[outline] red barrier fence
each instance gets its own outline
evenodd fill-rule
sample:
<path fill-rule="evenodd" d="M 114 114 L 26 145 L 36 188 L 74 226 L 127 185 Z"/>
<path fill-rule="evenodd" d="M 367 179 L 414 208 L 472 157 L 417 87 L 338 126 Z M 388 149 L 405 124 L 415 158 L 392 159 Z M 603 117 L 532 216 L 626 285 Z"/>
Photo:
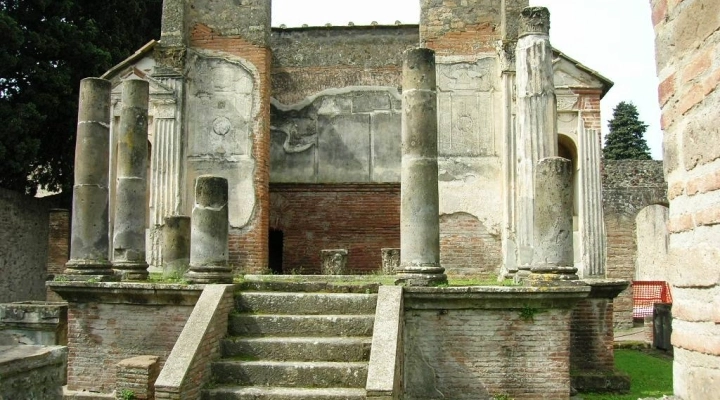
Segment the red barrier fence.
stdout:
<path fill-rule="evenodd" d="M 633 318 L 642 318 L 653 315 L 653 305 L 656 303 L 672 303 L 672 298 L 670 288 L 668 283 L 664 281 L 632 281 L 633 301 Z"/>

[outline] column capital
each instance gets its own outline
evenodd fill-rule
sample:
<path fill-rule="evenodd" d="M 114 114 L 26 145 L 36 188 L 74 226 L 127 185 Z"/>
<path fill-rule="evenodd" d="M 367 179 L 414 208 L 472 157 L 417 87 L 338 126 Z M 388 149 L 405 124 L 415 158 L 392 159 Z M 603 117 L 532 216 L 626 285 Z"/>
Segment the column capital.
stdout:
<path fill-rule="evenodd" d="M 550 25 L 550 11 L 545 7 L 527 7 L 522 10 L 518 32 L 519 32 L 519 37 L 530 35 L 549 35 Z"/>

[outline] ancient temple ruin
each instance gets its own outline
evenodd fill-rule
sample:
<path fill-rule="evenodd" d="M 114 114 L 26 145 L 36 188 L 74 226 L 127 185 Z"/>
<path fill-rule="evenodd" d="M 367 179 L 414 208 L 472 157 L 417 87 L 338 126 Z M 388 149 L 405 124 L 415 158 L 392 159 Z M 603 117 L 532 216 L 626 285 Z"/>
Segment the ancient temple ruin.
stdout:
<path fill-rule="evenodd" d="M 162 267 L 162 233 L 165 217 L 190 214 L 194 178 L 210 173 L 229 180 L 230 263 L 237 272 L 319 272 L 321 249 L 348 249 L 348 269 L 355 273 L 380 269 L 382 248 L 400 248 L 399 215 L 400 182 L 401 56 L 405 49 L 424 45 L 436 51 L 441 263 L 452 274 L 495 275 L 514 271 L 529 263 L 532 239 L 532 164 L 544 156 L 559 155 L 572 160 L 574 261 L 581 277 L 604 276 L 605 234 L 602 219 L 600 174 L 600 100 L 613 84 L 609 80 L 554 48 L 542 61 L 533 50 L 516 62 L 516 48 L 550 45 L 546 30 L 518 39 L 519 14 L 529 1 L 514 0 L 450 6 L 422 0 L 419 25 L 271 28 L 271 1 L 223 2 L 210 13 L 202 1 L 190 8 L 181 0 L 165 1 L 161 39 L 149 43 L 102 77 L 113 81 L 113 142 L 117 137 L 123 81 L 138 78 L 150 82 L 148 140 L 151 151 L 149 163 L 148 261 L 153 268 Z M 542 146 L 517 129 L 527 123 L 526 107 L 547 107 Z M 535 72 L 542 64 L 549 87 L 539 87 L 545 100 L 529 92 L 517 90 L 518 74 L 538 80 L 524 71 L 527 61 Z M 111 180 L 116 177 L 117 151 L 111 151 Z"/>

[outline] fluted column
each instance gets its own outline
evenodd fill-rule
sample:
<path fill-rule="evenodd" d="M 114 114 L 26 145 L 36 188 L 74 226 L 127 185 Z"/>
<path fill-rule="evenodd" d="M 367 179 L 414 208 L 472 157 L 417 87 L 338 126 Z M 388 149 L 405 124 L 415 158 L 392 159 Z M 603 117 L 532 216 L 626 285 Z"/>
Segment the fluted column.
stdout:
<path fill-rule="evenodd" d="M 581 126 L 579 130 L 580 162 L 580 178 L 579 225 L 581 236 L 581 252 L 583 269 L 580 273 L 583 278 L 605 278 L 606 237 L 602 203 L 602 185 L 600 171 L 600 135 L 598 130 L 586 130 Z"/>
<path fill-rule="evenodd" d="M 190 271 L 184 276 L 193 283 L 232 283 L 232 269 L 228 264 L 228 183 L 226 178 L 205 175 L 197 178 L 195 184 L 195 203 L 192 211 L 191 225 Z"/>
<path fill-rule="evenodd" d="M 533 181 L 535 166 L 540 159 L 557 156 L 557 125 L 556 116 L 557 110 L 554 87 L 552 59 L 553 55 L 549 38 L 550 16 L 548 9 L 543 7 L 527 7 L 522 11 L 519 30 L 519 38 L 516 49 L 517 131 L 516 149 L 517 163 L 516 189 L 517 247 L 517 254 L 519 273 L 528 272 L 533 255 L 533 231 L 535 192 Z"/>
<path fill-rule="evenodd" d="M 401 213 L 401 244 L 400 265 L 397 270 L 398 280 L 411 285 L 424 285 L 447 282 L 444 270 L 440 265 L 439 212 L 437 145 L 437 105 L 435 55 L 433 51 L 424 47 L 405 51 L 403 64 L 402 125 Z"/>
<path fill-rule="evenodd" d="M 108 217 L 108 207 L 109 135 L 111 82 L 96 78 L 88 78 L 81 81 L 80 89 L 74 175 L 73 202 L 70 253 L 70 259 L 66 265 L 65 274 L 74 275 L 112 275 L 113 273 L 109 260 Z"/>
<path fill-rule="evenodd" d="M 113 267 L 123 280 L 144 280 L 148 275 L 146 257 L 146 238 L 147 192 L 148 188 L 147 175 L 148 141 L 147 137 L 149 89 L 149 82 L 142 80 L 131 79 L 123 82 L 122 102 L 117 145 L 117 178 L 113 240 Z"/>

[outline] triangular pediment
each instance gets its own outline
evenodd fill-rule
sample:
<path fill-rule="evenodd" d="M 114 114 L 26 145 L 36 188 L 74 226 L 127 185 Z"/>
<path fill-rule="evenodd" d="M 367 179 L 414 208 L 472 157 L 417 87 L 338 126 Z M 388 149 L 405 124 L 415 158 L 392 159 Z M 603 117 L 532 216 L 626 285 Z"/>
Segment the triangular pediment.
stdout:
<path fill-rule="evenodd" d="M 603 95 L 613 86 L 613 82 L 603 76 L 597 72 L 589 68 L 561 52 L 555 49 L 553 63 L 555 88 L 582 89 L 597 89 L 602 90 Z"/>

